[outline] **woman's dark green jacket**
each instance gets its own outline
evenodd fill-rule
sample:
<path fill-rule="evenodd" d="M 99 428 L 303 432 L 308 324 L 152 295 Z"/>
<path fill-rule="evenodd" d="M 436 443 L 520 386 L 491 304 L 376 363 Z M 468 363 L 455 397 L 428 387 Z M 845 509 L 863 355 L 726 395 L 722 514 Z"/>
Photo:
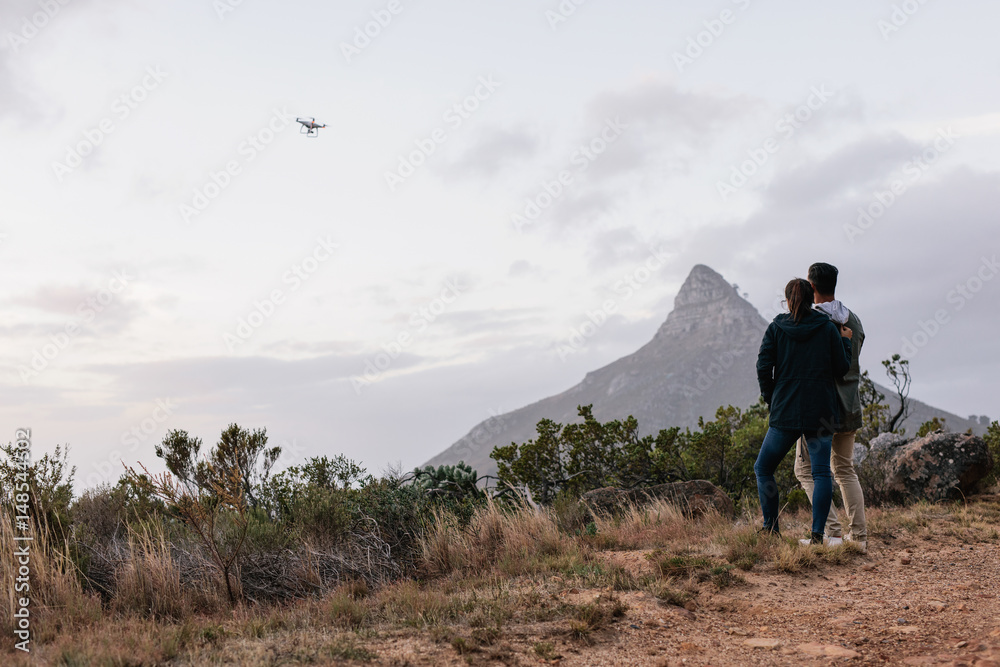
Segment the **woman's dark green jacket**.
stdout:
<path fill-rule="evenodd" d="M 766 331 L 758 354 L 757 373 L 762 397 L 770 408 L 770 426 L 784 430 L 823 431 L 833 432 L 839 420 L 839 402 L 835 380 L 849 372 L 851 360 L 851 341 L 841 336 L 837 326 L 825 314 L 811 310 L 797 324 L 790 314 L 777 315 Z"/>

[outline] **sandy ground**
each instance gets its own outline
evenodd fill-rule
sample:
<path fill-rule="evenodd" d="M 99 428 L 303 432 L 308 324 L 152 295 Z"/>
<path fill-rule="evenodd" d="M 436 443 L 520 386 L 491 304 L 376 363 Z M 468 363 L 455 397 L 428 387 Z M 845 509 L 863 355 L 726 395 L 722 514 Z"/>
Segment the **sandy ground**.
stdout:
<path fill-rule="evenodd" d="M 663 605 L 648 592 L 618 593 L 630 607 L 625 616 L 597 632 L 587 642 L 569 637 L 565 622 L 505 626 L 502 638 L 492 649 L 461 655 L 449 644 L 418 636 L 387 636 L 365 644 L 379 653 L 379 662 L 390 664 L 542 664 L 583 665 L 824 665 L 834 663 L 867 664 L 1000 666 L 1000 547 L 994 542 L 968 543 L 943 531 L 941 536 L 918 538 L 883 538 L 870 541 L 869 552 L 846 565 L 825 565 L 796 574 L 772 572 L 744 572 L 746 583 L 699 595 L 689 609 Z M 602 590 L 561 589 L 558 582 L 544 587 L 553 600 L 581 603 L 596 598 Z M 650 567 L 644 552 L 604 552 L 607 559 L 637 572 Z M 548 660 L 541 659 L 532 648 L 539 641 L 554 646 Z"/>

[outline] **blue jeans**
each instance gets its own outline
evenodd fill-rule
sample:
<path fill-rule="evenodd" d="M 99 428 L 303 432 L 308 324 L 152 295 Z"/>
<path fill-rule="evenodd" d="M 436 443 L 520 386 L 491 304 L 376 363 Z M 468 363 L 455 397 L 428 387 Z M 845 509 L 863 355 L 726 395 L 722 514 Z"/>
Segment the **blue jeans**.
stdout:
<path fill-rule="evenodd" d="M 779 510 L 778 491 L 774 477 L 774 473 L 790 449 L 794 447 L 800 435 L 805 436 L 811 464 L 811 472 L 814 485 L 812 504 L 812 532 L 823 534 L 832 499 L 833 486 L 830 466 L 832 439 L 832 435 L 787 430 L 770 427 L 766 434 L 754 467 L 765 529 L 779 531 L 778 518 Z"/>

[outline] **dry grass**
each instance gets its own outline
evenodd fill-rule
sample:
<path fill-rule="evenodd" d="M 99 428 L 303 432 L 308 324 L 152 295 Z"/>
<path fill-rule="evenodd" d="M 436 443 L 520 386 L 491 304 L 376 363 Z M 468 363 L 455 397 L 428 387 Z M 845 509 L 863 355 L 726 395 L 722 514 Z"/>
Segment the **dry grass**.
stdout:
<path fill-rule="evenodd" d="M 490 502 L 474 514 L 468 526 L 461 528 L 439 515 L 422 542 L 422 572 L 428 576 L 443 576 L 455 572 L 479 572 L 498 571 L 510 576 L 528 575 L 565 569 L 577 562 L 585 562 L 587 548 L 578 541 L 560 532 L 556 519 L 550 511 L 522 507 L 512 510 L 502 508 Z"/>
<path fill-rule="evenodd" d="M 116 573 L 116 589 L 112 609 L 123 614 L 133 612 L 153 618 L 176 620 L 187 618 L 191 612 L 188 589 L 182 587 L 179 569 L 171 555 L 170 546 L 161 532 L 154 533 L 152 528 L 130 530 L 128 537 L 128 552 L 131 556 L 121 564 Z"/>
<path fill-rule="evenodd" d="M 58 545 L 49 540 L 47 526 L 43 525 L 31 531 L 32 541 L 27 542 L 29 548 L 30 570 L 31 629 L 36 641 L 50 641 L 63 632 L 70 632 L 101 619 L 101 604 L 98 596 L 84 592 L 67 544 Z M 12 637 L 17 598 L 27 594 L 15 590 L 19 564 L 12 554 L 27 543 L 18 541 L 9 515 L 0 512 L 0 551 L 5 555 L 0 560 L 0 581 L 4 582 L 5 595 L 0 610 L 0 627 L 5 638 Z"/>
<path fill-rule="evenodd" d="M 180 554 L 161 533 L 133 532 L 123 544 L 123 560 L 115 572 L 115 593 L 102 612 L 99 600 L 82 589 L 66 553 L 36 543 L 32 564 L 38 575 L 33 584 L 33 601 L 40 601 L 34 660 L 52 664 L 273 664 L 275 651 L 289 664 L 384 660 L 385 638 L 422 639 L 460 659 L 476 662 L 558 660 L 557 645 L 606 643 L 614 634 L 615 624 L 631 615 L 624 599 L 635 590 L 653 594 L 662 605 L 696 609 L 719 590 L 744 583 L 740 570 L 796 575 L 807 570 L 832 567 L 856 557 L 858 551 L 850 542 L 839 548 L 801 547 L 795 539 L 759 534 L 746 518 L 734 524 L 715 515 L 689 520 L 667 503 L 658 503 L 646 508 L 630 508 L 619 518 L 599 517 L 591 534 L 567 534 L 552 512 L 488 505 L 479 510 L 465 528 L 440 516 L 425 538 L 419 579 L 405 578 L 375 586 L 363 576 L 345 580 L 325 594 L 280 604 L 241 605 L 231 611 L 226 604 L 202 614 L 205 596 L 224 602 L 218 582 L 202 586 L 185 578 Z M 1000 504 L 976 503 L 873 510 L 870 521 L 878 530 L 916 537 L 928 529 L 923 522 L 960 532 L 972 539 L 995 541 Z M 804 512 L 781 518 L 788 535 L 808 527 L 809 516 Z M 11 549 L 13 534 L 0 524 L 0 548 Z M 22 655 L 0 654 L 2 664 L 30 664 Z M 0 613 L 8 628 L 12 601 L 8 593 Z M 9 559 L 1 560 L 0 575 L 12 577 Z M 615 546 L 612 551 L 600 551 L 598 537 Z M 590 596 L 575 597 L 575 589 L 591 591 Z M 641 557 L 655 546 L 648 561 Z"/>
<path fill-rule="evenodd" d="M 659 547 L 680 542 L 698 542 L 709 539 L 721 526 L 731 530 L 732 522 L 713 511 L 693 522 L 678 506 L 663 499 L 658 499 L 647 505 L 631 505 L 615 516 L 595 514 L 596 533 L 590 541 L 598 548 L 630 550 Z"/>

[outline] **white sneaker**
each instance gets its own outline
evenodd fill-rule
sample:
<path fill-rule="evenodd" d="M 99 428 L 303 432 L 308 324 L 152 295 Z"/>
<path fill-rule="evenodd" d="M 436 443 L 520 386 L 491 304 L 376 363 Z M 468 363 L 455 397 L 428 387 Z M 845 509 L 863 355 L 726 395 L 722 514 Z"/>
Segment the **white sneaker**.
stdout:
<path fill-rule="evenodd" d="M 861 549 L 862 553 L 867 553 L 867 540 L 854 540 L 849 534 L 845 539 L 851 542 L 856 545 Z"/>
<path fill-rule="evenodd" d="M 839 537 L 824 537 L 824 546 L 831 547 L 835 547 L 843 545 L 843 538 Z M 807 546 L 811 545 L 811 539 L 803 538 L 798 541 L 802 546 Z"/>

